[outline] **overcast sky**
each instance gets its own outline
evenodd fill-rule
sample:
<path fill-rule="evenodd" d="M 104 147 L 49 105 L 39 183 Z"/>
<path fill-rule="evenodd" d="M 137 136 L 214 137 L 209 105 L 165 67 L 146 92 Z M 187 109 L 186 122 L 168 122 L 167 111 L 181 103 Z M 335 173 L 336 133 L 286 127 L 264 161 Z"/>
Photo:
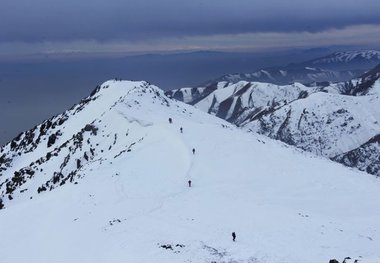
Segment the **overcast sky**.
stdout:
<path fill-rule="evenodd" d="M 332 45 L 349 45 L 376 46 L 380 39 L 380 17 L 378 13 L 380 6 L 379 0 L 254 0 L 194 0 L 188 1 L 174 0 L 15 0 L 2 0 L 0 12 L 0 56 L 26 55 L 33 53 L 100 52 L 140 52 L 207 49 L 216 50 L 258 50 L 266 48 L 308 47 Z"/>
<path fill-rule="evenodd" d="M 68 108 L 91 91 L 98 84 L 109 78 L 117 77 L 148 80 L 164 89 L 199 84 L 227 73 L 240 72 L 251 72 L 259 68 L 309 59 L 321 56 L 314 52 L 326 52 L 324 48 L 308 53 L 308 48 L 325 47 L 329 50 L 380 48 L 380 0 L 150 0 L 0 0 L 0 93 L 0 145 L 45 119 Z M 199 50 L 224 51 L 250 51 L 245 54 L 205 52 L 163 56 L 121 56 L 125 54 L 136 54 L 194 51 Z"/>

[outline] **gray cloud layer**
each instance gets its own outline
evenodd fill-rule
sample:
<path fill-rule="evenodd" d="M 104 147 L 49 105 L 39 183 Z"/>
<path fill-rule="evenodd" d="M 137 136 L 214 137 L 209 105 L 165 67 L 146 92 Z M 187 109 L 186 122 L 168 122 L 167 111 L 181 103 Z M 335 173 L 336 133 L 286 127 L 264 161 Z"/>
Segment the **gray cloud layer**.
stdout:
<path fill-rule="evenodd" d="M 130 41 L 151 40 L 168 37 L 202 36 L 220 34 L 232 34 L 258 32 L 319 32 L 329 29 L 364 24 L 380 24 L 380 17 L 378 13 L 380 6 L 380 0 L 287 0 L 268 0 L 264 1 L 252 0 L 194 0 L 188 1 L 176 0 L 51 0 L 2 0 L 0 11 L 0 42 L 33 42 L 87 40 L 107 41 L 114 40 L 125 40 Z"/>

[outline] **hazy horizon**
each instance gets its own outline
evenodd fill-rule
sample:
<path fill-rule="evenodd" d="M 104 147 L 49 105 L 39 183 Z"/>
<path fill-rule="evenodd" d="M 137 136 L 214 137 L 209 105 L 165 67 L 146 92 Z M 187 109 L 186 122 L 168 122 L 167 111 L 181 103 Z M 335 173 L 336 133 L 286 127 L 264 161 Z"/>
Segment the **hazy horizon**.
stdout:
<path fill-rule="evenodd" d="M 134 80 L 146 80 L 166 90 L 188 86 L 196 86 L 225 74 L 234 73 L 248 73 L 258 69 L 274 66 L 283 66 L 289 63 L 299 62 L 329 54 L 340 49 L 334 48 L 321 48 L 294 50 L 285 50 L 269 53 L 232 53 L 207 51 L 166 54 L 152 54 L 138 55 L 119 58 L 96 58 L 57 60 L 47 58 L 43 60 L 20 62 L 0 62 L 0 89 L 2 93 L 0 100 L 0 119 L 2 124 L 0 130 L 0 146 L 14 138 L 21 132 L 31 128 L 49 118 L 66 110 L 86 96 L 98 85 L 109 79 L 118 78 Z"/>

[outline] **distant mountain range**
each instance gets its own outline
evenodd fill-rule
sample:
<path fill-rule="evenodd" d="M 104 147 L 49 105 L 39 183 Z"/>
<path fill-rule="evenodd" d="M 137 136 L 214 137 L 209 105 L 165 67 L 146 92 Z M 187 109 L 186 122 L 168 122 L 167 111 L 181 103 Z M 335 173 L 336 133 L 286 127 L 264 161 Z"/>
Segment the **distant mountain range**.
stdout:
<path fill-rule="evenodd" d="M 99 83 L 105 80 L 117 77 L 125 79 L 141 80 L 143 79 L 159 86 L 164 90 L 187 86 L 195 86 L 207 80 L 232 72 L 249 72 L 266 67 L 304 61 L 329 54 L 336 50 L 332 47 L 328 48 L 306 50 L 296 49 L 256 53 L 224 52 L 183 52 L 167 54 L 160 54 L 125 56 L 119 53 L 113 57 L 85 58 L 73 56 L 67 56 L 60 58 L 50 56 L 46 58 L 29 61 L 5 62 L 0 60 L 0 89 L 1 93 L 0 100 L 0 145 L 3 145 L 13 138 L 14 134 L 29 129 L 39 122 L 63 111 L 85 96 Z M 27 100 L 19 100 L 22 93 Z"/>
<path fill-rule="evenodd" d="M 362 69 L 367 70 L 375 66 L 380 63 L 380 51 L 374 50 L 365 50 L 363 51 L 351 51 L 335 52 L 330 55 L 315 59 L 309 61 L 305 63 L 307 65 L 326 69 L 337 70 L 343 70 Z"/>
<path fill-rule="evenodd" d="M 380 176 L 380 65 L 360 76 L 345 82 L 318 84 L 308 86 L 298 83 L 287 85 L 279 85 L 268 83 L 240 81 L 236 83 L 226 81 L 214 82 L 208 86 L 195 88 L 184 88 L 166 92 L 167 96 L 183 101 L 211 114 L 226 120 L 250 131 L 259 133 L 305 150 L 331 159 L 351 167 L 355 167 L 363 171 Z M 341 61 L 353 61 L 358 56 L 339 56 Z"/>
<path fill-rule="evenodd" d="M 271 67 L 263 69 L 250 73 L 227 74 L 221 77 L 205 83 L 206 86 L 211 85 L 212 83 L 224 81 L 235 83 L 242 81 L 250 81 L 270 83 L 281 85 L 292 84 L 290 83 L 299 82 L 305 84 L 316 82 L 323 82 L 327 81 L 332 82 L 346 81 L 359 76 L 363 74 L 380 63 L 380 51 L 372 50 L 368 50 L 364 51 L 352 51 L 336 52 L 326 56 L 299 63 L 294 63 L 281 67 Z"/>

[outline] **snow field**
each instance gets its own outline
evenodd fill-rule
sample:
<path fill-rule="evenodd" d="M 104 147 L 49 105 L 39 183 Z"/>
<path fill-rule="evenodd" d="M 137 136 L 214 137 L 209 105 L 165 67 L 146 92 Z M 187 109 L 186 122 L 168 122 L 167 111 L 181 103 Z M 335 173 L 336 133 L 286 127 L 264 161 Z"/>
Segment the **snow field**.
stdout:
<path fill-rule="evenodd" d="M 363 262 L 380 262 L 380 212 L 377 208 L 380 201 L 380 181 L 373 176 L 348 169 L 343 166 L 258 135 L 242 131 L 225 122 L 182 103 L 171 101 L 169 106 L 163 105 L 149 94 L 136 92 L 130 94 L 100 118 L 101 123 L 94 122 L 99 128 L 99 135 L 91 140 L 106 151 L 82 168 L 83 177 L 75 184 L 67 184 L 36 196 L 31 200 L 21 200 L 0 211 L 0 256 L 1 262 L 119 262 L 264 262 L 272 263 L 289 262 L 327 262 L 332 258 L 342 259 L 347 256 L 359 259 Z M 100 135 L 118 133 L 116 144 L 110 150 L 106 150 L 112 139 Z M 130 151 L 114 158 L 126 145 L 141 139 Z M 130 83 L 120 82 L 111 84 L 112 91 L 119 89 Z M 235 230 L 238 241 L 232 242 L 231 234 Z M 112 96 L 110 90 L 103 93 L 103 97 Z M 190 189 L 186 183 L 191 178 L 193 185 Z M 161 245 L 171 245 L 173 249 L 164 249 Z M 168 117 L 173 117 L 173 125 L 167 122 Z M 99 99 L 97 108 L 102 106 L 102 98 Z M 196 149 L 195 156 L 191 152 L 192 147 Z M 135 101 L 140 102 L 130 108 Z"/>

